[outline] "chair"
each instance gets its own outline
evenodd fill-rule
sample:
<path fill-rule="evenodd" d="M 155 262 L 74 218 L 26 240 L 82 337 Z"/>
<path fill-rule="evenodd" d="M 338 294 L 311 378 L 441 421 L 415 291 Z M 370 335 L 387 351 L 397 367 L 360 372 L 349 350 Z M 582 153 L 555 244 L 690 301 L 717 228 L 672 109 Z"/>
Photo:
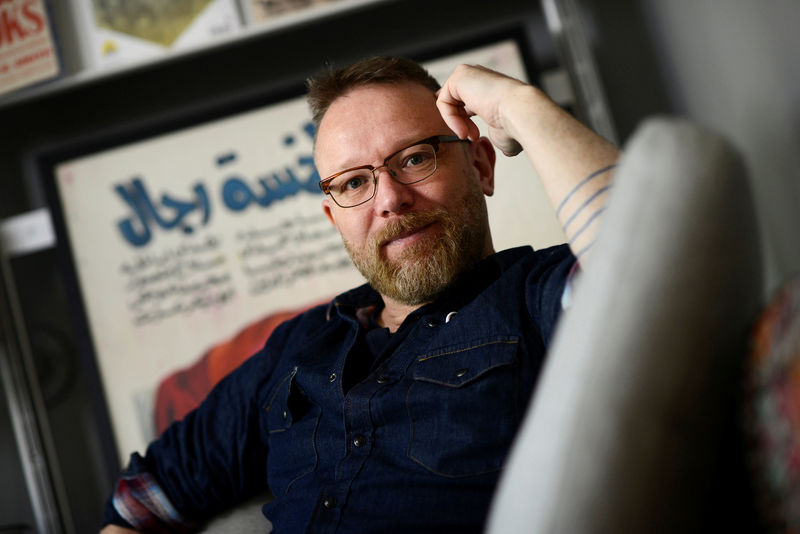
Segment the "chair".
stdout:
<path fill-rule="evenodd" d="M 626 147 L 589 268 L 577 280 L 572 304 L 560 320 L 536 394 L 509 458 L 492 507 L 488 528 L 489 534 L 691 532 L 709 528 L 708 510 L 715 507 L 720 454 L 725 450 L 729 422 L 734 420 L 749 329 L 762 302 L 761 253 L 752 194 L 740 157 L 724 140 L 684 121 L 656 117 L 639 128 Z"/>

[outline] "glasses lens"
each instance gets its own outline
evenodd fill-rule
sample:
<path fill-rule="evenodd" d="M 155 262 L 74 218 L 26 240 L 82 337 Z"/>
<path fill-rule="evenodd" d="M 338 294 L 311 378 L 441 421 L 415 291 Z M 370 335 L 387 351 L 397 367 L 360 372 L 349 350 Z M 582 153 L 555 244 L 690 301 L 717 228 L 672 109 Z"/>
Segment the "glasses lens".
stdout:
<path fill-rule="evenodd" d="M 436 155 L 434 147 L 428 144 L 419 144 L 405 149 L 394 155 L 387 163 L 387 165 L 392 173 L 394 179 L 402 183 L 409 184 L 420 181 L 432 175 L 437 166 L 436 161 Z"/>
<path fill-rule="evenodd" d="M 363 169 L 343 173 L 329 182 L 330 193 L 334 200 L 342 207 L 351 207 L 367 201 L 372 197 L 375 189 L 375 185 L 372 173 L 368 170 Z"/>

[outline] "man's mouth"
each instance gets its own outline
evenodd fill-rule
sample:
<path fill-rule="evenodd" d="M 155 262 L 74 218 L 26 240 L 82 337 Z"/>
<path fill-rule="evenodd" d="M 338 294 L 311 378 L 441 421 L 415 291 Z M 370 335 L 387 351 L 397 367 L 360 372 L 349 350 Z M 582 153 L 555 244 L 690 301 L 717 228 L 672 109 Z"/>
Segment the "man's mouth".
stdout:
<path fill-rule="evenodd" d="M 412 243 L 421 237 L 436 221 L 432 221 L 421 226 L 403 231 L 381 241 L 379 246 L 382 248 L 392 246 L 404 245 Z"/>

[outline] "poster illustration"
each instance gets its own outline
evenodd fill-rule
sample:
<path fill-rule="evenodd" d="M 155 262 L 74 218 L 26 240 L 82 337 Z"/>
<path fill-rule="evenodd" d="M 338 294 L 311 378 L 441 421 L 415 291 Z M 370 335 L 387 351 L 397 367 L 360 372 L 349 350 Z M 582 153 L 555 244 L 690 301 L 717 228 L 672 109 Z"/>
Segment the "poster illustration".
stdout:
<path fill-rule="evenodd" d="M 279 16 L 289 13 L 312 9 L 318 6 L 334 2 L 340 2 L 343 0 L 243 0 L 242 4 L 246 19 L 251 24 L 259 24 Z"/>
<path fill-rule="evenodd" d="M 242 26 L 236 0 L 72 0 L 69 5 L 73 11 L 80 51 L 85 67 L 90 68 L 115 66 L 150 59 L 174 50 L 194 47 L 239 31 Z"/>
<path fill-rule="evenodd" d="M 169 392 L 177 373 L 202 390 L 261 346 L 272 327 L 288 316 L 364 282 L 349 260 L 337 232 L 321 211 L 322 198 L 312 156 L 314 131 L 303 96 L 290 100 L 62 162 L 55 167 L 57 187 L 84 306 L 120 458 L 124 462 L 131 451 L 141 450 L 162 426 L 182 414 L 183 401 L 191 403 L 196 392 Z M 524 155 L 509 159 L 499 154 L 496 170 L 496 195 L 487 201 L 497 250 L 526 243 L 542 248 L 565 240 L 532 167 Z M 527 77 L 516 42 L 509 40 L 428 63 L 432 74 L 443 81 L 458 62 L 480 63 L 520 78 Z"/>

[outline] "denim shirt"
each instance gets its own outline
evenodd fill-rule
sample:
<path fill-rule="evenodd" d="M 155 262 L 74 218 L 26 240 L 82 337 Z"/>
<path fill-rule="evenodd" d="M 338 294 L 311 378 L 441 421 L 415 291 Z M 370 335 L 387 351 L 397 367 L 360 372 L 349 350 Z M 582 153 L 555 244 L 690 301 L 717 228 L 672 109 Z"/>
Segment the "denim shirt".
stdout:
<path fill-rule="evenodd" d="M 267 487 L 275 498 L 262 508 L 276 533 L 413 532 L 481 532 L 504 459 L 531 397 L 559 311 L 566 280 L 575 260 L 564 245 L 534 252 L 529 246 L 511 249 L 483 259 L 436 301 L 413 312 L 360 380 L 346 391 L 342 387 L 343 368 L 364 327 L 356 314 L 361 307 L 381 304 L 380 296 L 367 285 L 354 289 L 279 326 L 262 349 L 222 381 L 197 410 L 173 425 L 149 447 L 144 459 L 135 453 L 123 478 L 130 480 L 145 472 L 154 475 L 161 493 L 184 525 L 203 519 Z"/>

